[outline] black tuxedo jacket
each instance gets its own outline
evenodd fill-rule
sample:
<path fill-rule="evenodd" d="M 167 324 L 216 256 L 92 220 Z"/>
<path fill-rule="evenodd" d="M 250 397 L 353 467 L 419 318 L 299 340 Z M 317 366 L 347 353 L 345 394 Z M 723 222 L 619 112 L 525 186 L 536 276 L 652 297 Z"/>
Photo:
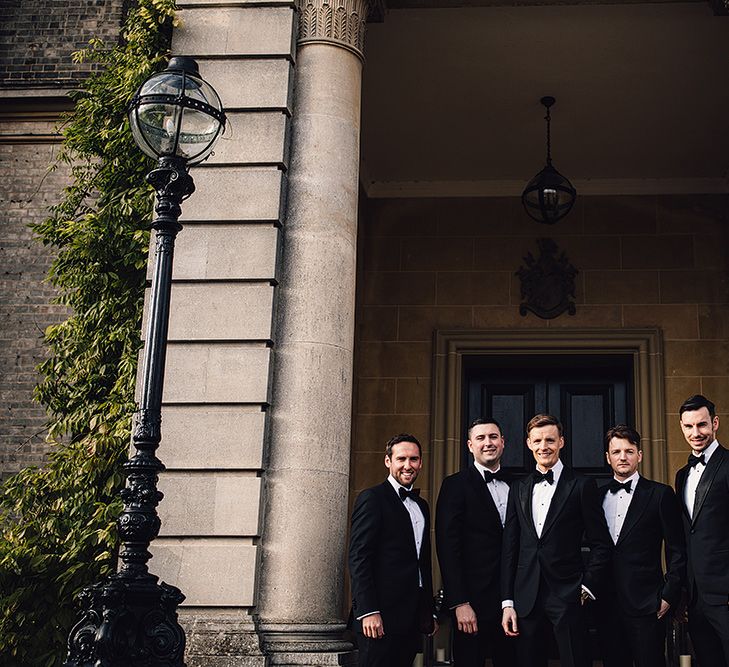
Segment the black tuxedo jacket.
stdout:
<path fill-rule="evenodd" d="M 679 504 L 672 489 L 663 484 L 640 477 L 632 492 L 633 495 L 618 540 L 613 549 L 611 563 L 612 586 L 609 594 L 623 613 L 629 616 L 639 616 L 655 614 L 660 607 L 660 600 L 664 599 L 673 606 L 678 602 L 685 574 L 685 544 Z M 666 572 L 664 576 L 661 561 L 663 544 L 665 551 Z M 599 489 L 601 503 L 608 491 L 608 485 Z"/>
<path fill-rule="evenodd" d="M 471 465 L 466 469 L 448 477 L 443 482 L 437 502 L 435 527 L 437 553 L 444 586 L 446 604 L 449 609 L 468 601 L 477 613 L 490 611 L 501 617 L 501 604 L 499 580 L 503 529 L 498 511 L 484 479 L 475 466 Z"/>
<path fill-rule="evenodd" d="M 563 467 L 546 519 L 541 537 L 537 536 L 532 517 L 532 493 L 534 481 L 532 474 L 512 486 L 504 531 L 502 555 L 502 599 L 513 599 L 517 616 L 527 616 L 533 609 L 536 601 L 541 579 L 545 580 L 551 591 L 568 606 L 579 602 L 582 583 L 594 594 L 600 596 L 600 587 L 608 568 L 612 544 L 594 481 L 576 474 L 573 470 Z M 591 553 L 586 564 L 583 560 L 581 549 L 584 536 Z"/>
<path fill-rule="evenodd" d="M 349 552 L 349 563 L 352 591 L 353 619 L 378 610 L 382 616 L 385 634 L 407 633 L 418 630 L 422 615 L 432 618 L 434 612 L 431 567 L 430 520 L 428 504 L 420 498 L 416 500 L 425 518 L 425 526 L 419 559 L 417 552 L 410 515 L 389 481 L 385 480 L 382 484 L 365 490 L 356 499 L 352 515 Z M 361 632 L 361 621 L 355 621 L 355 628 Z M 422 591 L 419 586 L 419 573 L 422 577 Z"/>
<path fill-rule="evenodd" d="M 692 519 L 685 507 L 685 489 L 689 466 L 679 469 L 676 478 L 676 491 L 682 510 L 683 523 L 687 549 L 687 577 L 689 592 L 692 598 L 696 592 L 705 603 L 712 605 L 726 605 L 729 600 L 729 452 L 720 445 L 710 458 L 697 487 Z"/>

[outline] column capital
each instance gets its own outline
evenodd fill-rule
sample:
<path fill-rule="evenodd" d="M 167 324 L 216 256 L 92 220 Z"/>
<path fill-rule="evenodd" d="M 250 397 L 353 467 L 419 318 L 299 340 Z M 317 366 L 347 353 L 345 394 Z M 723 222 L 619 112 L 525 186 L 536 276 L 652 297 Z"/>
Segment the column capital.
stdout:
<path fill-rule="evenodd" d="M 295 0 L 299 11 L 299 21 L 298 44 L 326 43 L 342 47 L 355 53 L 359 58 L 363 59 L 365 29 L 368 18 L 381 21 L 384 14 L 384 0 Z"/>

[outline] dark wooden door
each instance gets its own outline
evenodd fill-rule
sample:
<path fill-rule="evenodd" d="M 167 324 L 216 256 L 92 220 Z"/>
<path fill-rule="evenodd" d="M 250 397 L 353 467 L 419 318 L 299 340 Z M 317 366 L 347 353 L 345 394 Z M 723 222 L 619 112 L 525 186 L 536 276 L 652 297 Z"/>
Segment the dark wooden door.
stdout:
<path fill-rule="evenodd" d="M 547 357 L 527 355 L 509 357 L 469 358 L 465 366 L 464 389 L 467 393 L 464 433 L 468 423 L 479 417 L 494 417 L 501 425 L 507 442 L 502 465 L 518 476 L 532 470 L 534 466 L 532 455 L 525 445 L 525 425 L 537 412 L 556 415 L 564 425 L 565 445 L 561 457 L 565 464 L 585 474 L 601 478 L 609 476 L 609 469 L 605 461 L 603 440 L 606 429 L 617 423 L 633 423 L 632 359 L 628 356 L 572 355 L 551 355 Z M 465 467 L 470 461 L 470 454 L 464 444 L 462 462 Z"/>

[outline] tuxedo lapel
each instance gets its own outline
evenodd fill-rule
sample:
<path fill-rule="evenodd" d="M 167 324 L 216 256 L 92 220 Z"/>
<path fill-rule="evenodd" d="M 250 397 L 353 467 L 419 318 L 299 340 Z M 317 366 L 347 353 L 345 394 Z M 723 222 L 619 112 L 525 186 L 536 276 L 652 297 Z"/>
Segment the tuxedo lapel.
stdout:
<path fill-rule="evenodd" d="M 476 491 L 477 495 L 481 501 L 481 506 L 486 508 L 486 511 L 491 515 L 491 521 L 496 520 L 501 524 L 501 519 L 496 506 L 484 478 L 480 472 L 475 466 L 471 466 L 468 470 L 468 479 Z"/>
<path fill-rule="evenodd" d="M 382 484 L 386 502 L 392 509 L 392 514 L 398 524 L 400 524 L 400 529 L 406 537 L 410 544 L 414 553 L 417 555 L 417 549 L 410 514 L 404 505 L 404 503 L 392 486 L 387 480 Z M 420 503 L 420 498 L 418 504 L 425 517 L 426 516 Z"/>
<path fill-rule="evenodd" d="M 535 539 L 538 539 L 532 515 L 532 498 L 534 482 L 533 476 L 529 474 L 529 477 L 519 483 L 519 500 L 525 521 L 533 535 Z"/>
<path fill-rule="evenodd" d="M 547 513 L 542 531 L 542 538 L 548 533 L 556 518 L 560 513 L 576 482 L 576 480 L 571 470 L 563 468 Z"/>
<path fill-rule="evenodd" d="M 718 471 L 725 464 L 724 449 L 718 448 L 711 457 L 702 475 L 696 490 L 692 519 L 692 524 L 695 524 L 709 490 Z"/>
<path fill-rule="evenodd" d="M 639 478 L 633 492 L 634 496 L 631 500 L 617 543 L 619 545 L 634 527 L 649 505 L 654 489 L 648 487 L 643 478 Z"/>
<path fill-rule="evenodd" d="M 686 506 L 685 497 L 685 490 L 686 480 L 688 473 L 688 468 L 687 466 L 678 470 L 676 481 L 676 494 L 683 514 L 685 515 L 686 519 L 690 521 L 690 518 L 688 510 Z"/>

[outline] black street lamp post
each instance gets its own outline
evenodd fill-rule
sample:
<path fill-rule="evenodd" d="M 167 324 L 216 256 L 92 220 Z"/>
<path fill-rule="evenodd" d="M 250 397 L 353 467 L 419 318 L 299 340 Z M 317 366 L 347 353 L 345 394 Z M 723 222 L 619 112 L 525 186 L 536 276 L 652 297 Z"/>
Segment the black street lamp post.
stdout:
<path fill-rule="evenodd" d="M 177 619 L 177 607 L 185 599 L 180 590 L 162 582 L 148 570 L 149 544 L 159 533 L 160 523 L 156 508 L 163 496 L 157 489 L 158 475 L 165 468 L 155 454 L 161 439 L 161 407 L 166 351 L 174 244 L 180 226 L 181 202 L 193 193 L 195 187 L 187 168 L 208 158 L 225 125 L 225 117 L 219 97 L 212 87 L 200 78 L 197 63 L 191 58 L 173 57 L 166 70 L 152 76 L 142 85 L 129 106 L 129 118 L 135 141 L 144 152 L 158 160 L 158 167 L 148 174 L 147 180 L 156 190 L 155 218 L 151 226 L 156 232 L 155 264 L 151 292 L 140 401 L 132 438 L 136 453 L 124 466 L 128 484 L 121 492 L 124 508 L 117 522 L 121 543 L 119 572 L 81 592 L 82 617 L 69 634 L 66 667 L 184 667 L 185 634 Z"/>

